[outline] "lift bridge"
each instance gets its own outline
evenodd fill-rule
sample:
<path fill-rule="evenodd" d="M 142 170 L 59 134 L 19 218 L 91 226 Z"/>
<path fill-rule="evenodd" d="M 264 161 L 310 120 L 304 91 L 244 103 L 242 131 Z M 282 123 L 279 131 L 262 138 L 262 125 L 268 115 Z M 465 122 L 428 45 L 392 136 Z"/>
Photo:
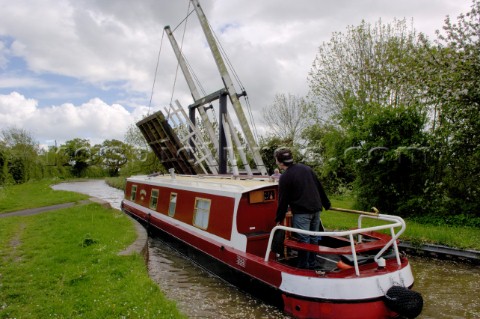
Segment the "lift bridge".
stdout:
<path fill-rule="evenodd" d="M 195 102 L 188 106 L 188 115 L 182 105 L 177 101 L 162 111 L 158 111 L 138 122 L 137 125 L 148 143 L 167 170 L 174 169 L 176 173 L 189 175 L 204 174 L 232 174 L 236 176 L 241 174 L 250 176 L 257 175 L 268 175 L 256 142 L 243 110 L 239 98 L 247 94 L 243 91 L 238 95 L 235 88 L 208 22 L 198 0 L 190 0 L 198 17 L 223 82 L 225 87 L 206 96 L 201 96 L 194 82 L 184 57 L 169 26 L 164 28 Z M 214 127 L 207 114 L 205 106 L 216 100 L 219 100 L 219 109 L 218 134 L 216 134 Z M 231 101 L 237 121 L 240 125 L 239 132 L 243 133 L 246 141 L 246 148 L 241 144 L 231 116 L 227 111 L 227 100 Z M 202 122 L 202 132 L 196 124 L 196 117 L 197 111 Z M 255 167 L 251 168 L 247 156 L 247 150 L 254 161 Z M 242 163 L 243 171 L 239 169 L 237 165 L 237 154 Z"/>

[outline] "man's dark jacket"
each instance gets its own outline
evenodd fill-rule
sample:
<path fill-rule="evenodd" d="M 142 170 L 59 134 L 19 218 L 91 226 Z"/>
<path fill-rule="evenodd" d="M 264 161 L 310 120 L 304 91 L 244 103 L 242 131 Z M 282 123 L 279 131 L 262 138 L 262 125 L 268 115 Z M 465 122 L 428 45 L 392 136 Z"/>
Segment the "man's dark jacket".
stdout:
<path fill-rule="evenodd" d="M 328 210 L 331 205 L 322 185 L 314 172 L 310 167 L 299 163 L 296 163 L 289 166 L 281 176 L 279 182 L 279 202 L 275 222 L 283 222 L 289 205 L 293 214 L 305 213 L 305 214 L 318 212 L 322 210 L 322 206 Z"/>

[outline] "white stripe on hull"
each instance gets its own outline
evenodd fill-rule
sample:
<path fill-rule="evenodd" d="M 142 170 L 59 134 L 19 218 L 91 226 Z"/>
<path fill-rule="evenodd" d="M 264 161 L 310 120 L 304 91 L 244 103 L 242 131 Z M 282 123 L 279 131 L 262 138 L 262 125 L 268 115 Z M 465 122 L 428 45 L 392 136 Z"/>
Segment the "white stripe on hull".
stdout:
<path fill-rule="evenodd" d="M 282 273 L 282 282 L 279 288 L 284 292 L 304 297 L 334 300 L 360 300 L 377 298 L 384 296 L 386 291 L 395 284 L 410 287 L 414 281 L 409 263 L 407 266 L 395 272 L 380 274 L 370 277 L 346 278 L 328 278 L 308 277 L 286 273 Z"/>

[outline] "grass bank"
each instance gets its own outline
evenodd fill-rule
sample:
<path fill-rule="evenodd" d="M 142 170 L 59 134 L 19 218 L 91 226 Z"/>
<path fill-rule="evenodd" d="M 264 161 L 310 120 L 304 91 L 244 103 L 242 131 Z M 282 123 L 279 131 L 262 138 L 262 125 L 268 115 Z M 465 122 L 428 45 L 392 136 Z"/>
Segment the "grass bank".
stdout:
<path fill-rule="evenodd" d="M 410 241 L 415 244 L 433 244 L 442 245 L 462 249 L 469 249 L 480 250 L 480 229 L 472 227 L 448 226 L 439 226 L 427 224 L 422 224 L 406 219 L 407 227 L 405 233 L 401 236 L 401 240 Z M 325 227 L 331 229 L 345 229 L 355 227 L 358 219 L 358 215 L 334 211 L 327 211 L 322 213 L 322 221 Z M 351 209 L 353 208 L 353 200 L 350 198 L 331 198 L 332 206 L 337 207 Z M 373 226 L 379 224 L 378 221 L 367 219 L 365 225 Z"/>
<path fill-rule="evenodd" d="M 28 182 L 23 184 L 0 187 L 0 214 L 13 211 L 46 206 L 71 202 L 75 202 L 80 200 L 89 198 L 88 195 L 64 191 L 55 191 L 49 186 L 56 182 L 53 180 L 45 180 Z"/>
<path fill-rule="evenodd" d="M 118 256 L 118 253 L 134 241 L 136 235 L 133 225 L 127 216 L 117 210 L 104 208 L 94 203 L 32 216 L 0 218 L 0 318 L 145 318 L 185 318 L 178 310 L 174 302 L 167 300 L 157 285 L 150 279 L 142 256 L 137 254 L 130 256 Z M 26 198 L 30 203 L 59 204 L 53 201 L 55 197 L 63 202 L 79 199 L 74 193 L 70 193 L 71 197 L 59 191 L 52 191 L 55 195 L 50 195 L 44 181 L 37 183 L 31 183 L 29 197 L 23 194 L 25 185 L 13 186 L 7 190 L 9 197 L 8 204 L 2 200 L 2 210 L 10 211 L 27 207 L 14 202 Z M 45 192 L 51 199 L 47 201 L 40 198 Z M 34 191 L 35 185 L 44 191 Z"/>

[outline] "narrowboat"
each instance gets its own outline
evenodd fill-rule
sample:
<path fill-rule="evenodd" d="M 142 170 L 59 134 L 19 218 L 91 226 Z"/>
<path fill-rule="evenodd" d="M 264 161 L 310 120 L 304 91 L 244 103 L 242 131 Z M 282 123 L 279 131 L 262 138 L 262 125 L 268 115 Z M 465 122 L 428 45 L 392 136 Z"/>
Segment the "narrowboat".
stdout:
<path fill-rule="evenodd" d="M 267 178 L 246 178 L 239 176 L 224 176 L 178 175 L 173 173 L 166 175 L 128 177 L 122 208 L 125 212 L 162 231 L 213 260 L 230 268 L 244 277 L 252 279 L 269 289 L 270 293 L 276 294 L 283 310 L 296 318 L 394 318 L 401 314 L 410 318 L 417 316 L 423 306 L 421 296 L 410 289 L 415 281 L 407 258 L 400 253 L 397 244 L 398 238 L 405 229 L 405 223 L 400 217 L 377 213 L 350 211 L 359 215 L 357 228 L 348 230 L 311 233 L 322 237 L 318 246 L 296 242 L 294 234 L 298 232 L 310 233 L 290 227 L 288 214 L 283 225 L 275 226 L 275 215 L 277 206 L 278 184 Z M 296 267 L 296 253 L 301 249 L 317 253 L 318 268 L 313 269 L 300 269 Z M 381 226 L 365 227 L 361 224 L 366 218 L 383 221 Z M 276 232 L 284 234 L 280 242 L 274 240 Z"/>

